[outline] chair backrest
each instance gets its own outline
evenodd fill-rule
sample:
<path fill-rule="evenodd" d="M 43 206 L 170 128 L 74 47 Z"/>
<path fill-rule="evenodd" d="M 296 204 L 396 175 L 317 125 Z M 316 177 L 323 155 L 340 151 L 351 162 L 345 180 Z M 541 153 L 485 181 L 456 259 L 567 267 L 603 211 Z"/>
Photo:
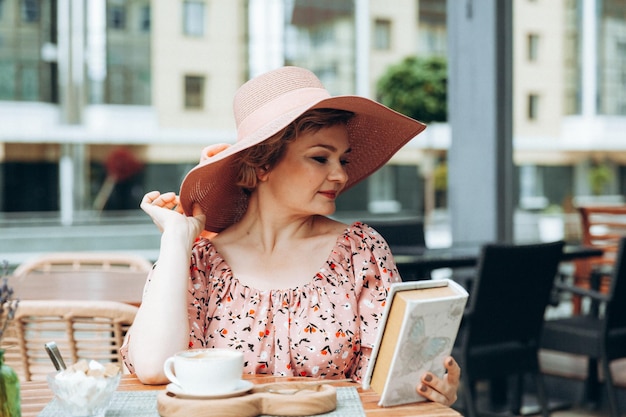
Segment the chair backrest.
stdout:
<path fill-rule="evenodd" d="M 146 259 L 138 255 L 130 253 L 104 252 L 54 252 L 42 254 L 26 261 L 18 266 L 12 274 L 16 276 L 21 276 L 30 272 L 68 271 L 91 270 L 130 270 L 134 271 L 147 272 L 152 268 L 152 264 Z"/>
<path fill-rule="evenodd" d="M 604 249 L 604 258 L 614 262 L 618 247 L 619 240 L 622 236 L 626 236 L 626 205 L 620 206 L 582 206 L 578 208 L 581 218 L 582 244 L 597 247 Z"/>
<path fill-rule="evenodd" d="M 5 351 L 5 362 L 13 367 L 22 381 L 45 380 L 46 374 L 55 370 L 51 361 L 44 348 L 45 343 L 52 341 L 56 342 L 67 366 L 81 359 L 94 360 L 104 363 L 109 362 L 116 362 L 123 368 L 119 351 L 126 333 L 133 321 L 138 308 L 124 303 L 109 301 L 31 300 L 22 300 L 19 305 L 14 319 L 9 327 L 7 336 L 2 340 L 2 347 Z"/>
<path fill-rule="evenodd" d="M 607 331 L 619 328 L 626 329 L 626 237 L 619 238 L 615 267 L 613 272 L 608 294 L 609 300 L 606 304 L 604 313 Z"/>
<path fill-rule="evenodd" d="M 581 222 L 581 244 L 601 248 L 605 253 L 600 257 L 581 259 L 574 261 L 575 268 L 574 277 L 574 285 L 589 288 L 591 284 L 589 280 L 593 270 L 599 267 L 614 265 L 620 237 L 626 236 L 626 205 L 617 206 L 577 206 Z M 574 311 L 576 315 L 581 312 L 581 305 L 579 297 L 574 296 Z M 609 280 L 603 280 L 599 283 L 599 290 L 607 293 Z"/>
<path fill-rule="evenodd" d="M 419 218 L 414 219 L 384 220 L 375 220 L 365 221 L 366 224 L 375 229 L 378 233 L 384 237 L 390 247 L 399 246 L 426 246 L 424 226 L 423 220 Z"/>
<path fill-rule="evenodd" d="M 486 244 L 482 248 L 477 270 L 477 274 L 468 303 L 468 310 L 471 315 L 469 326 L 465 331 L 468 345 L 495 345 L 515 341 L 531 344 L 538 344 L 542 329 L 545 310 L 548 304 L 562 254 L 564 241 L 546 243 L 517 245 L 513 244 Z"/>

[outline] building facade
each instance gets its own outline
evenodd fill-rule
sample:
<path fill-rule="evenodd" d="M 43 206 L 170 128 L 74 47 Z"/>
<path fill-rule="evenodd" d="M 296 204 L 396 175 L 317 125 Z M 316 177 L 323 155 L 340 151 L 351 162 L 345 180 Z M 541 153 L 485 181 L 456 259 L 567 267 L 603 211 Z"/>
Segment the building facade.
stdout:
<path fill-rule="evenodd" d="M 231 101 L 236 88 L 252 76 L 283 64 L 304 65 L 315 72 L 333 94 L 357 94 L 376 98 L 376 82 L 389 66 L 410 55 L 446 55 L 446 6 L 446 0 L 342 0 L 313 2 L 302 0 L 88 0 L 4 0 L 0 6 L 0 218 L 45 213 L 67 225 L 90 213 L 135 210 L 143 193 L 153 189 L 176 192 L 186 171 L 197 163 L 201 148 L 212 143 L 235 141 Z M 623 0 L 514 0 L 514 153 L 519 180 L 519 208 L 539 210 L 596 194 L 622 196 L 626 182 L 626 10 Z M 445 124 L 434 124 L 399 152 L 385 168 L 349 192 L 339 203 L 339 215 L 362 218 L 378 215 L 419 216 L 438 205 L 431 197 L 434 175 L 452 139 Z M 123 173 L 118 160 L 134 169 Z"/>

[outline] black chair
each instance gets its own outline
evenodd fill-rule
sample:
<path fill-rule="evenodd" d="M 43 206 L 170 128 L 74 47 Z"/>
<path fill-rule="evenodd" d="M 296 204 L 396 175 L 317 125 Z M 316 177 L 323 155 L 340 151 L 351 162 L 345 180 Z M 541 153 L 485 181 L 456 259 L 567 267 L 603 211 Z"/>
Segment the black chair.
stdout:
<path fill-rule="evenodd" d="M 615 266 L 611 275 L 610 284 L 607 295 L 602 293 L 596 289 L 589 290 L 557 283 L 557 288 L 561 291 L 567 291 L 580 296 L 589 298 L 593 303 L 598 302 L 602 304 L 599 309 L 591 308 L 588 313 L 562 318 L 547 320 L 544 325 L 541 348 L 578 355 L 588 356 L 587 396 L 597 394 L 598 384 L 598 360 L 601 364 L 611 416 L 616 417 L 620 415 L 616 389 L 614 385 L 610 367 L 610 363 L 617 359 L 626 358 L 626 237 L 621 237 L 619 242 Z"/>
<path fill-rule="evenodd" d="M 411 218 L 407 219 L 365 220 L 364 222 L 373 228 L 384 237 L 392 250 L 394 247 L 411 246 L 426 247 L 424 224 L 422 218 Z"/>
<path fill-rule="evenodd" d="M 507 377 L 516 376 L 516 391 L 510 406 L 512 413 L 519 414 L 522 406 L 522 392 L 524 376 L 529 373 L 535 377 L 538 397 L 544 417 L 548 416 L 547 400 L 539 365 L 538 352 L 545 310 L 548 304 L 565 242 L 558 242 L 520 245 L 510 244 L 486 244 L 482 248 L 477 271 L 453 354 L 462 367 L 461 380 L 466 416 L 477 417 L 476 382 L 483 380 L 495 381 L 506 386 Z M 492 383 L 490 389 L 503 387 Z"/>

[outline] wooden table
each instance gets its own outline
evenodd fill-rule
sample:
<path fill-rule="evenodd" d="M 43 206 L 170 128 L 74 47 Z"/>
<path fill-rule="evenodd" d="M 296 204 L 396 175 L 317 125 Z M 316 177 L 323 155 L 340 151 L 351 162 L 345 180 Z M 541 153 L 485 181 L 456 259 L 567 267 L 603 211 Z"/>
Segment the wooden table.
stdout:
<path fill-rule="evenodd" d="M 386 408 L 382 408 L 377 405 L 379 396 L 371 390 L 363 390 L 358 386 L 358 391 L 367 417 L 394 417 L 417 416 L 452 417 L 461 416 L 458 412 L 450 408 L 437 403 L 425 402 Z M 22 417 L 35 417 L 52 400 L 53 396 L 45 381 L 22 382 L 21 391 Z M 164 390 L 165 385 L 144 385 L 133 375 L 123 375 L 118 391 Z M 287 380 L 300 380 L 296 378 L 284 378 L 268 376 L 250 376 L 245 379 L 251 379 L 254 383 L 283 382 Z M 333 384 L 340 386 L 357 386 L 352 382 Z"/>
<path fill-rule="evenodd" d="M 11 278 L 10 283 L 21 299 L 28 300 L 106 300 L 122 302 L 138 306 L 141 302 L 144 286 L 147 276 L 147 272 L 127 271 L 88 270 L 84 271 L 75 271 L 33 272 L 20 277 Z"/>

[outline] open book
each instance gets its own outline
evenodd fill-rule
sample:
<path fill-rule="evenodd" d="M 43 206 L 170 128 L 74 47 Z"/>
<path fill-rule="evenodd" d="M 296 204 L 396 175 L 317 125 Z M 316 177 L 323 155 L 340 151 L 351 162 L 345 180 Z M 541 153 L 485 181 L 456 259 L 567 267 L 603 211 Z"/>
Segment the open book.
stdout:
<path fill-rule="evenodd" d="M 443 362 L 446 356 L 450 355 L 460 325 L 468 295 L 464 288 L 452 280 L 444 279 L 397 283 L 392 285 L 388 294 L 384 313 L 378 336 L 363 383 L 364 388 L 371 388 L 381 396 L 379 406 L 390 406 L 426 400 L 415 391 L 421 377 L 427 370 L 442 378 L 445 372 Z"/>

